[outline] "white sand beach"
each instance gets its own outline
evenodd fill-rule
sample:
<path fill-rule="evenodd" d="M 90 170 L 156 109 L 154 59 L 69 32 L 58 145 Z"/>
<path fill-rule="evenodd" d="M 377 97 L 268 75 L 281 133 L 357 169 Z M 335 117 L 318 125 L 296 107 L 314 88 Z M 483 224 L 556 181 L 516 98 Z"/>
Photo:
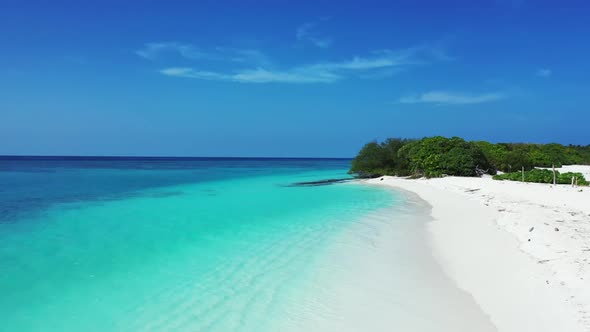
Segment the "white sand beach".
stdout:
<path fill-rule="evenodd" d="M 561 185 L 534 184 L 492 180 L 491 177 L 477 178 L 448 177 L 444 178 L 411 180 L 392 177 L 383 177 L 366 181 L 372 184 L 388 186 L 413 192 L 431 205 L 433 221 L 428 224 L 430 242 L 434 255 L 457 286 L 470 294 L 500 332 L 519 331 L 553 332 L 560 331 L 590 331 L 590 188 Z M 568 166 L 558 170 L 583 172 L 590 179 L 590 166 Z"/>
<path fill-rule="evenodd" d="M 493 332 L 497 330 L 469 293 L 458 288 L 451 278 L 444 273 L 441 266 L 431 254 L 425 227 L 430 221 L 430 208 L 426 202 L 409 191 L 401 192 L 405 204 L 395 204 L 391 207 L 379 210 L 359 220 L 335 236 L 335 242 L 330 245 L 318 261 L 318 266 L 312 274 L 312 280 L 304 293 L 298 293 L 287 316 L 294 319 L 281 319 L 277 326 L 273 326 L 274 331 L 358 332 L 362 331 L 381 332 L 399 331 L 418 332 L 459 332 L 464 331 Z"/>

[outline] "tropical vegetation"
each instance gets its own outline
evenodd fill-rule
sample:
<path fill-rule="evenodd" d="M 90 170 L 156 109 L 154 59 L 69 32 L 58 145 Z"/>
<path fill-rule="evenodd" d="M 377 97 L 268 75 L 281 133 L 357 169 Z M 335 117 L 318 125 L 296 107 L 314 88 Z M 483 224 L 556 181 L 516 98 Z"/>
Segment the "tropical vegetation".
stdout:
<path fill-rule="evenodd" d="M 495 175 L 492 179 L 499 180 L 504 180 L 519 181 L 541 183 L 553 183 L 555 179 L 555 184 L 571 184 L 573 182 L 579 185 L 588 185 L 587 181 L 581 173 L 575 172 L 560 173 L 559 171 L 555 170 L 555 178 L 552 170 L 544 169 L 533 169 L 529 171 L 508 173 Z"/>
<path fill-rule="evenodd" d="M 493 175 L 499 172 L 508 173 L 495 178 L 522 181 L 522 171 L 525 170 L 525 181 L 552 183 L 554 174 L 550 171 L 533 170 L 537 167 L 559 167 L 563 165 L 580 164 L 590 165 L 590 145 L 585 146 L 575 145 L 515 143 L 492 143 L 484 141 L 467 141 L 459 137 L 448 138 L 439 136 L 416 139 L 389 138 L 382 142 L 375 141 L 367 143 L 353 160 L 351 164 L 350 172 L 360 177 L 375 177 L 385 175 L 422 177 L 461 176 L 480 176 L 487 173 Z M 570 183 L 572 175 L 578 177 L 578 183 L 585 182 L 581 174 L 571 174 L 565 173 L 558 176 L 558 183 Z M 551 176 L 551 181 L 546 181 L 549 172 Z"/>

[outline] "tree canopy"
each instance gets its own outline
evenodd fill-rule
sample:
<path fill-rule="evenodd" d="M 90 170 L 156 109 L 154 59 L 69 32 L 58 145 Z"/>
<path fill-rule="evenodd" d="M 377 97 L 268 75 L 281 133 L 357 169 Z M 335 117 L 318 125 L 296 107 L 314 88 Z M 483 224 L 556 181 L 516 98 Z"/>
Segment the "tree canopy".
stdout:
<path fill-rule="evenodd" d="M 495 174 L 499 171 L 505 172 L 520 171 L 521 169 L 530 170 L 536 167 L 546 167 L 576 164 L 590 164 L 590 146 L 560 145 L 562 144 L 494 143 L 482 141 L 467 141 L 459 137 L 448 138 L 439 136 L 416 139 L 389 138 L 380 143 L 375 141 L 366 144 L 352 161 L 350 172 L 361 177 L 373 177 L 385 175 L 438 177 L 446 175 L 463 176 L 477 176 L 483 173 Z"/>

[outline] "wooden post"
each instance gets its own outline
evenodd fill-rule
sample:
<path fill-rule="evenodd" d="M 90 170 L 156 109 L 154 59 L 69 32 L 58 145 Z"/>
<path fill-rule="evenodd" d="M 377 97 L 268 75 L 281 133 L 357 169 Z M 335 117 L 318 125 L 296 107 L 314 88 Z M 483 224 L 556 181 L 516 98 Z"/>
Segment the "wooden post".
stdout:
<path fill-rule="evenodd" d="M 524 184 L 525 180 L 525 172 L 524 174 L 525 170 L 524 172 L 524 166 L 522 166 L 522 181 Z"/>
<path fill-rule="evenodd" d="M 553 184 L 555 187 L 556 183 L 556 173 L 554 164 L 552 165 L 553 175 Z"/>
<path fill-rule="evenodd" d="M 575 177 L 572 177 L 571 180 L 571 186 L 574 187 L 574 185 Z"/>

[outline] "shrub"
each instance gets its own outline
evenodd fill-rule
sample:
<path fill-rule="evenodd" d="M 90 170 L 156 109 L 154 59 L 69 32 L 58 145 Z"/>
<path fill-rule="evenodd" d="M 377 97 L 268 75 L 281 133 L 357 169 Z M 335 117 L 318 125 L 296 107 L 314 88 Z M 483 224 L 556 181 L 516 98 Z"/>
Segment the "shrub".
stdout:
<path fill-rule="evenodd" d="M 551 170 L 543 169 L 535 169 L 524 172 L 524 182 L 543 183 L 553 183 L 553 173 Z M 588 183 L 584 177 L 581 173 L 574 173 L 570 172 L 561 174 L 556 170 L 556 180 L 557 184 L 571 184 L 572 177 L 576 177 L 578 180 L 578 185 L 588 185 Z M 499 180 L 522 181 L 522 172 L 513 172 L 494 176 L 493 179 L 495 180 Z"/>
<path fill-rule="evenodd" d="M 581 173 L 567 172 L 568 173 L 563 173 L 558 175 L 557 179 L 557 183 L 562 184 L 571 184 L 572 182 L 572 178 L 577 178 L 578 184 L 579 185 L 583 185 L 585 186 L 590 185 L 589 184 L 585 178 Z"/>

